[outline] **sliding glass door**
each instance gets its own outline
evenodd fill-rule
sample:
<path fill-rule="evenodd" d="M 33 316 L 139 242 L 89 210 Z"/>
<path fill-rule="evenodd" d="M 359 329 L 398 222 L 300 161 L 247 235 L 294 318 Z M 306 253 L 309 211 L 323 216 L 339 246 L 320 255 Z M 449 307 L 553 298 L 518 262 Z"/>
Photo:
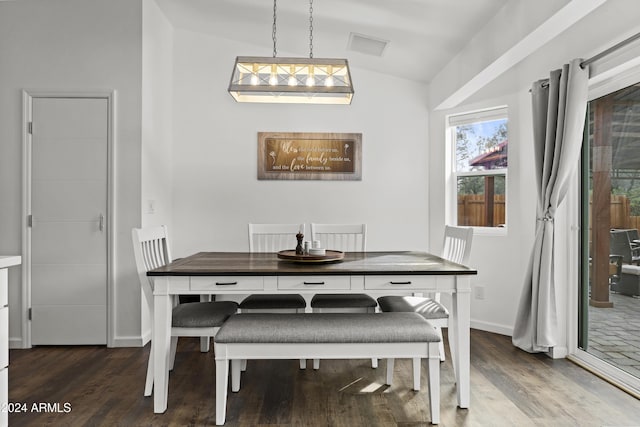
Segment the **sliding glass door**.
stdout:
<path fill-rule="evenodd" d="M 580 329 L 578 345 L 583 351 L 607 364 L 608 370 L 623 378 L 628 376 L 640 378 L 640 135 L 640 83 L 638 83 L 589 101 L 583 150 L 582 199 L 582 244 L 583 274 L 580 310 Z"/>

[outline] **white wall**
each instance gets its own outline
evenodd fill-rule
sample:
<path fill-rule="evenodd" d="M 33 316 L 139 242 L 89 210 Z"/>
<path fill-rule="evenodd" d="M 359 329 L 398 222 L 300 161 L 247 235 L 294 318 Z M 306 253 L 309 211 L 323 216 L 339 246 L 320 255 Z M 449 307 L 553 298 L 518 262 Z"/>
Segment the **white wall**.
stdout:
<path fill-rule="evenodd" d="M 227 88 L 236 55 L 270 55 L 253 46 L 202 34 L 177 30 L 174 41 L 174 152 L 173 224 L 174 256 L 184 256 L 199 250 L 248 251 L 247 222 L 303 223 L 318 222 L 338 223 L 363 222 L 368 224 L 368 250 L 428 249 L 428 163 L 426 86 L 417 83 L 359 69 L 351 69 L 356 93 L 351 106 L 256 104 L 237 104 L 228 93 Z M 257 135 L 258 131 L 299 132 L 362 132 L 362 181 L 257 181 Z"/>
<path fill-rule="evenodd" d="M 633 0 L 610 0 L 555 39 L 477 93 L 464 104 L 449 110 L 431 112 L 430 123 L 431 157 L 430 168 L 431 206 L 429 218 L 432 246 L 442 240 L 441 229 L 448 220 L 440 207 L 444 202 L 444 122 L 446 115 L 507 104 L 509 111 L 509 170 L 507 184 L 507 234 L 503 236 L 475 235 L 470 262 L 480 273 L 471 286 L 485 285 L 485 300 L 472 299 L 472 326 L 481 329 L 511 335 L 535 233 L 535 187 L 530 96 L 528 90 L 534 80 L 547 77 L 550 71 L 577 57 L 587 58 L 638 32 L 637 18 L 640 14 L 640 2 Z M 491 48 L 501 35 L 509 16 L 501 13 L 503 25 L 493 20 L 452 63 L 448 64 L 432 83 L 431 101 L 433 108 L 474 74 L 479 72 L 500 53 Z M 566 351 L 567 329 L 572 324 L 567 317 L 572 311 L 568 310 L 567 287 L 577 286 L 577 282 L 569 279 L 568 263 L 577 263 L 578 259 L 568 259 L 566 255 L 571 253 L 562 242 L 558 242 L 558 270 L 556 276 L 559 324 L 558 333 L 559 346 Z M 591 76 L 596 75 L 630 58 L 638 49 L 628 48 L 594 65 Z M 559 235 L 574 238 L 576 232 L 568 229 L 577 225 L 575 219 L 559 218 L 556 222 Z M 577 211 L 563 207 L 557 214 Z M 528 6 L 514 2 L 508 8 Z"/>
<path fill-rule="evenodd" d="M 446 218 L 444 209 L 446 193 L 447 170 L 444 159 L 449 148 L 445 142 L 445 124 L 447 115 L 507 105 L 508 110 L 509 165 L 506 191 L 507 203 L 507 229 L 494 229 L 490 231 L 475 230 L 469 264 L 478 270 L 478 275 L 472 279 L 472 287 L 484 286 L 484 300 L 476 299 L 472 293 L 471 308 L 472 327 L 507 335 L 511 334 L 519 297 L 530 250 L 528 243 L 532 241 L 534 233 L 535 205 L 532 184 L 529 178 L 533 176 L 533 151 L 527 134 L 530 123 L 530 107 L 516 93 L 502 96 L 448 110 L 431 112 L 430 133 L 431 147 L 430 180 L 431 184 L 429 222 L 432 246 L 437 247 L 443 240 L 443 225 L 454 223 L 455 218 Z"/>
<path fill-rule="evenodd" d="M 142 227 L 166 224 L 172 230 L 172 196 L 173 88 L 173 28 L 154 0 L 142 0 L 142 131 L 141 154 L 141 197 Z M 150 320 L 146 304 L 143 303 L 141 309 L 141 328 L 145 343 L 150 337 Z"/>
<path fill-rule="evenodd" d="M 125 344 L 140 334 L 139 306 L 140 300 L 132 253 L 130 231 L 133 226 L 140 224 L 140 162 L 141 112 L 141 32 L 142 9 L 140 1 L 124 0 L 99 1 L 75 0 L 24 0 L 17 2 L 0 2 L 0 201 L 0 254 L 20 254 L 22 250 L 21 240 L 22 220 L 21 206 L 22 158 L 21 137 L 22 89 L 60 91 L 117 91 L 115 149 L 116 176 L 115 205 L 117 220 L 115 224 L 115 261 L 114 289 L 116 302 L 115 337 Z M 10 301 L 10 337 L 13 346 L 22 346 L 20 329 L 21 309 L 21 280 L 18 274 L 12 274 L 9 291 Z"/>
<path fill-rule="evenodd" d="M 154 0 L 143 0 L 142 41 L 142 180 L 141 208 L 142 212 L 142 226 L 149 226 L 167 224 L 171 229 L 172 199 L 172 185 L 173 87 L 173 28 Z"/>
<path fill-rule="evenodd" d="M 470 261 L 480 272 L 473 285 L 485 285 L 485 300 L 472 300 L 472 318 L 474 327 L 510 334 L 533 238 L 535 204 L 528 87 L 532 81 L 576 56 L 586 57 L 637 31 L 638 0 L 611 0 L 530 58 L 455 109 L 429 114 L 427 99 L 434 105 L 494 59 L 527 26 L 523 14 L 499 14 L 503 22 L 518 23 L 510 26 L 492 20 L 455 62 L 447 66 L 429 88 L 424 85 L 360 69 L 352 70 L 356 93 L 352 106 L 308 106 L 236 104 L 226 91 L 235 55 L 270 55 L 250 45 L 181 30 L 173 32 L 153 2 L 125 0 L 25 0 L 0 3 L 0 216 L 0 254 L 21 253 L 21 89 L 78 90 L 117 90 L 116 168 L 116 337 L 122 344 L 140 342 L 140 298 L 131 249 L 130 228 L 143 224 L 170 223 L 174 242 L 174 256 L 183 256 L 198 250 L 247 250 L 246 223 L 251 222 L 368 222 L 370 235 L 368 249 L 440 249 L 444 219 L 444 115 L 505 104 L 509 107 L 510 168 L 508 182 L 508 234 L 501 236 L 476 235 Z M 257 131 L 363 132 L 363 180 L 352 182 L 288 181 L 257 181 Z M 13 274 L 10 285 L 10 334 L 15 343 L 20 341 L 20 274 Z M 506 4 L 526 12 L 530 2 L 520 0 Z M 568 1 L 543 1 L 544 8 L 558 9 Z M 156 214 L 142 214 L 149 200 L 156 200 Z"/>

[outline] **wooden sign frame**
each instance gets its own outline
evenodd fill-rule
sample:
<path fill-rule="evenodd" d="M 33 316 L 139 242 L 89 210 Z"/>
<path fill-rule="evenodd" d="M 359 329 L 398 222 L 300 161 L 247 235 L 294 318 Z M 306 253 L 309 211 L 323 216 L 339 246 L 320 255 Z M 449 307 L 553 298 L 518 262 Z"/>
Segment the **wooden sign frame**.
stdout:
<path fill-rule="evenodd" d="M 258 132 L 258 180 L 361 180 L 362 172 L 362 133 L 301 133 Z"/>

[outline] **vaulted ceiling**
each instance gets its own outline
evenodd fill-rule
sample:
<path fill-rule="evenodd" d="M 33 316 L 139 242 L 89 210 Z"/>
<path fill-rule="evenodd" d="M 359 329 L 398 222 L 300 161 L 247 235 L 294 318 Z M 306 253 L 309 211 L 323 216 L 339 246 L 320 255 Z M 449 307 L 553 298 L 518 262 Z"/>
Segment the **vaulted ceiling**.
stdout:
<path fill-rule="evenodd" d="M 474 36 L 506 4 L 506 0 L 313 0 L 313 57 L 347 58 L 351 65 L 421 82 L 428 83 Z M 271 56 L 273 51 L 272 31 L 273 17 L 273 1 L 267 0 L 156 0 L 175 28 L 206 33 L 255 45 L 255 52 L 238 52 L 239 55 Z M 277 29 L 276 33 L 278 56 L 309 57 L 309 4 L 308 0 L 277 0 Z M 352 50 L 348 46 L 351 32 L 389 42 L 381 57 Z"/>
<path fill-rule="evenodd" d="M 637 31 L 637 18 L 640 6 L 637 0 L 313 0 L 313 53 L 315 58 L 347 58 L 351 66 L 374 71 L 431 85 L 431 101 L 436 110 L 451 108 L 466 100 L 516 90 L 575 57 L 586 58 Z M 273 30 L 274 0 L 155 0 L 175 29 L 197 32 L 246 43 L 250 48 L 236 54 L 242 56 L 271 56 L 273 52 Z M 309 57 L 309 0 L 276 0 L 278 57 Z M 351 34 L 388 42 L 381 56 L 369 54 L 350 46 Z M 555 45 L 554 49 L 544 49 L 552 40 Z"/>

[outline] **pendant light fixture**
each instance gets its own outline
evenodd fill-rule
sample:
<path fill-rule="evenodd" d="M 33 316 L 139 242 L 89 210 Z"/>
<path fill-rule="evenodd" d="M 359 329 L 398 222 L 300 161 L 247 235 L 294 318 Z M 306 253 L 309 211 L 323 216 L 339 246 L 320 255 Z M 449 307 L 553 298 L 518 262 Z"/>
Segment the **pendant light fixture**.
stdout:
<path fill-rule="evenodd" d="M 276 0 L 274 0 L 273 13 L 273 57 L 237 57 L 234 66 L 228 91 L 237 102 L 280 103 L 335 104 L 350 104 L 354 93 L 348 63 L 346 59 L 313 58 L 313 0 L 309 1 L 309 43 L 310 51 L 309 58 L 277 58 L 276 19 L 277 15 Z"/>

